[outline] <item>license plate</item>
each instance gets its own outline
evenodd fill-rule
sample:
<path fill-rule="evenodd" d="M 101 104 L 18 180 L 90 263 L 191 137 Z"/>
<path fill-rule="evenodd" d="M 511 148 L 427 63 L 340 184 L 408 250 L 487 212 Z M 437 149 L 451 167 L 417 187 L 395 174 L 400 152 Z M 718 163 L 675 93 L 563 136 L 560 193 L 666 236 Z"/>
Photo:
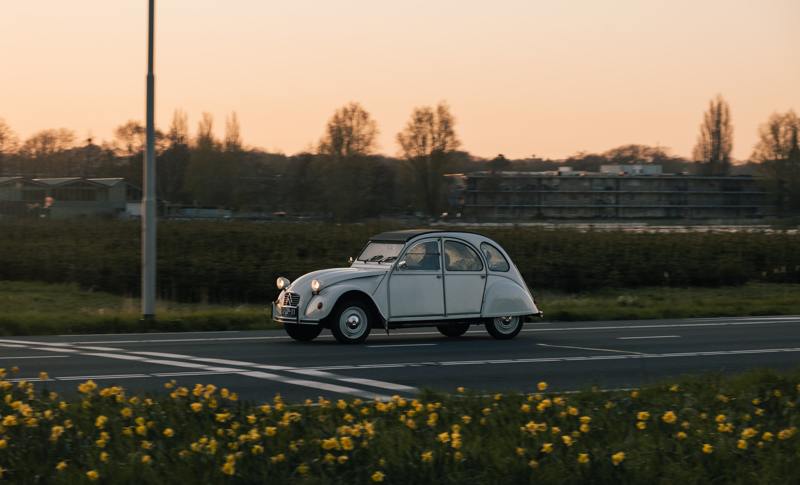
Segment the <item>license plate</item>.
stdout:
<path fill-rule="evenodd" d="M 280 310 L 280 314 L 282 317 L 289 318 L 296 318 L 297 316 L 297 310 L 299 310 L 295 307 L 282 307 Z"/>

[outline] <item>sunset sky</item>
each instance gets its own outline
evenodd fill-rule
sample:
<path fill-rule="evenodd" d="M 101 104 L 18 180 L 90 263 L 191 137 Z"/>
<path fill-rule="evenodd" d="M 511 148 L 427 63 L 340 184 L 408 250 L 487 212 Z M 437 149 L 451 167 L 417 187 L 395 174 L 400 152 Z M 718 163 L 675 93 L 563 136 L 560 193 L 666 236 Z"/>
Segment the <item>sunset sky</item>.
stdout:
<path fill-rule="evenodd" d="M 315 146 L 333 110 L 351 100 L 359 101 L 376 119 L 381 131 L 379 152 L 397 154 L 396 136 L 414 107 L 445 100 L 452 106 L 463 148 L 479 156 L 543 157 L 562 158 L 579 151 L 601 151 L 626 143 L 658 144 L 678 155 L 690 155 L 706 103 L 719 92 L 729 101 L 734 125 L 734 155 L 738 160 L 750 156 L 759 127 L 773 111 L 800 110 L 800 0 L 550 0 L 335 0 L 157 0 L 157 126 L 165 130 L 176 107 L 188 111 L 192 131 L 204 110 L 213 114 L 221 137 L 226 114 L 237 111 L 246 144 L 291 154 Z M 111 139 L 113 128 L 129 119 L 143 119 L 147 0 L 4 1 L 0 18 L 0 115 L 23 139 L 39 129 L 63 127 L 74 129 L 80 138 Z"/>

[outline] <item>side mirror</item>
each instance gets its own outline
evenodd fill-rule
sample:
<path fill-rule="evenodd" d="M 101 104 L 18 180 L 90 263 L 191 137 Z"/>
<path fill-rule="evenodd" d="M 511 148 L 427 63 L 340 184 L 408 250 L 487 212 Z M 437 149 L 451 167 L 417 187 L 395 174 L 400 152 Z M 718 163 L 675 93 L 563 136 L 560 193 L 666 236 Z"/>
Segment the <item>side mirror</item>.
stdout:
<path fill-rule="evenodd" d="M 354 263 L 354 259 L 351 255 L 348 259 L 348 264 L 352 264 Z"/>
<path fill-rule="evenodd" d="M 402 260 L 398 262 L 397 265 L 398 270 L 404 270 L 407 268 L 407 264 L 405 260 Z"/>

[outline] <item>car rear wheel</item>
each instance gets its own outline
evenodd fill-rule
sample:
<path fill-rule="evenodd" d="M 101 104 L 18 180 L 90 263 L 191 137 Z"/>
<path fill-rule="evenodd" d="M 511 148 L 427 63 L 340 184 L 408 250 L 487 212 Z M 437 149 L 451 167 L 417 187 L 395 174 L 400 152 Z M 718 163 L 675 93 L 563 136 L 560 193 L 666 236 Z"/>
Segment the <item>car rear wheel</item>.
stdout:
<path fill-rule="evenodd" d="M 519 316 L 506 316 L 504 317 L 496 317 L 486 321 L 485 326 L 489 334 L 496 339 L 512 339 L 522 330 L 522 318 Z"/>
<path fill-rule="evenodd" d="M 437 326 L 438 331 L 445 336 L 450 337 L 457 337 L 461 336 L 466 333 L 469 328 L 469 324 L 456 323 L 454 324 L 443 324 Z"/>
<path fill-rule="evenodd" d="M 370 332 L 373 319 L 371 308 L 362 301 L 354 300 L 344 301 L 339 303 L 333 313 L 330 323 L 331 331 L 334 336 L 339 343 L 354 344 L 363 343 L 367 338 Z"/>
<path fill-rule="evenodd" d="M 310 341 L 317 337 L 322 332 L 322 325 L 287 324 L 285 324 L 284 328 L 286 332 L 292 339 L 300 341 Z"/>

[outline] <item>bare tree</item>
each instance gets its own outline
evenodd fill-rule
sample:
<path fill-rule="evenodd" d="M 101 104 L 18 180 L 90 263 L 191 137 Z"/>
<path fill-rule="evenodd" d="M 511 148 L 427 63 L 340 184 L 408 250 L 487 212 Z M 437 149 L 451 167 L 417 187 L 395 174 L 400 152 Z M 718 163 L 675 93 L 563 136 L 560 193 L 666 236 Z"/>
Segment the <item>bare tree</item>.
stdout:
<path fill-rule="evenodd" d="M 196 143 L 198 149 L 213 149 L 216 145 L 216 141 L 213 134 L 213 117 L 209 112 L 204 112 L 198 124 Z"/>
<path fill-rule="evenodd" d="M 71 154 L 67 151 L 74 146 L 75 138 L 75 132 L 61 127 L 60 129 L 49 129 L 41 130 L 25 140 L 20 150 L 20 154 L 25 161 L 25 172 L 32 175 L 47 176 L 63 176 L 69 169 Z"/>
<path fill-rule="evenodd" d="M 427 106 L 419 107 L 414 109 L 408 122 L 403 130 L 397 134 L 397 141 L 418 185 L 418 189 L 426 211 L 431 215 L 438 215 L 443 196 L 442 191 L 446 166 L 450 154 L 461 145 L 455 133 L 455 120 L 448 105 L 441 101 L 435 108 Z"/>
<path fill-rule="evenodd" d="M 18 145 L 18 140 L 16 135 L 4 119 L 0 118 L 0 175 L 9 174 L 11 176 L 10 159 L 12 155 L 16 150 Z"/>
<path fill-rule="evenodd" d="M 733 144 L 733 128 L 731 124 L 730 112 L 728 104 L 720 94 L 709 102 L 709 108 L 704 115 L 703 122 L 700 127 L 700 133 L 693 154 L 695 160 L 704 164 L 702 172 L 706 175 L 724 175 L 728 174 L 731 162 L 730 155 Z"/>
<path fill-rule="evenodd" d="M 335 159 L 339 160 L 356 156 L 365 156 L 373 153 L 376 147 L 376 139 L 379 132 L 376 123 L 368 112 L 358 102 L 351 102 L 343 107 L 338 109 L 330 119 L 327 124 L 325 133 L 320 141 L 318 150 L 320 154 L 328 155 Z"/>
<path fill-rule="evenodd" d="M 180 109 L 176 109 L 173 114 L 173 118 L 171 122 L 167 137 L 171 145 L 188 145 L 189 141 L 188 124 L 188 118 L 187 113 Z"/>
<path fill-rule="evenodd" d="M 226 126 L 224 142 L 225 151 L 234 152 L 242 150 L 242 141 L 240 131 L 240 126 L 236 112 L 232 112 L 230 116 L 226 120 Z"/>
<path fill-rule="evenodd" d="M 760 127 L 759 140 L 755 148 L 752 158 L 761 163 L 760 171 L 765 177 L 765 181 L 768 188 L 773 195 L 780 214 L 795 213 L 800 213 L 800 119 L 792 110 L 784 114 L 775 113 L 771 115 L 767 122 Z"/>

